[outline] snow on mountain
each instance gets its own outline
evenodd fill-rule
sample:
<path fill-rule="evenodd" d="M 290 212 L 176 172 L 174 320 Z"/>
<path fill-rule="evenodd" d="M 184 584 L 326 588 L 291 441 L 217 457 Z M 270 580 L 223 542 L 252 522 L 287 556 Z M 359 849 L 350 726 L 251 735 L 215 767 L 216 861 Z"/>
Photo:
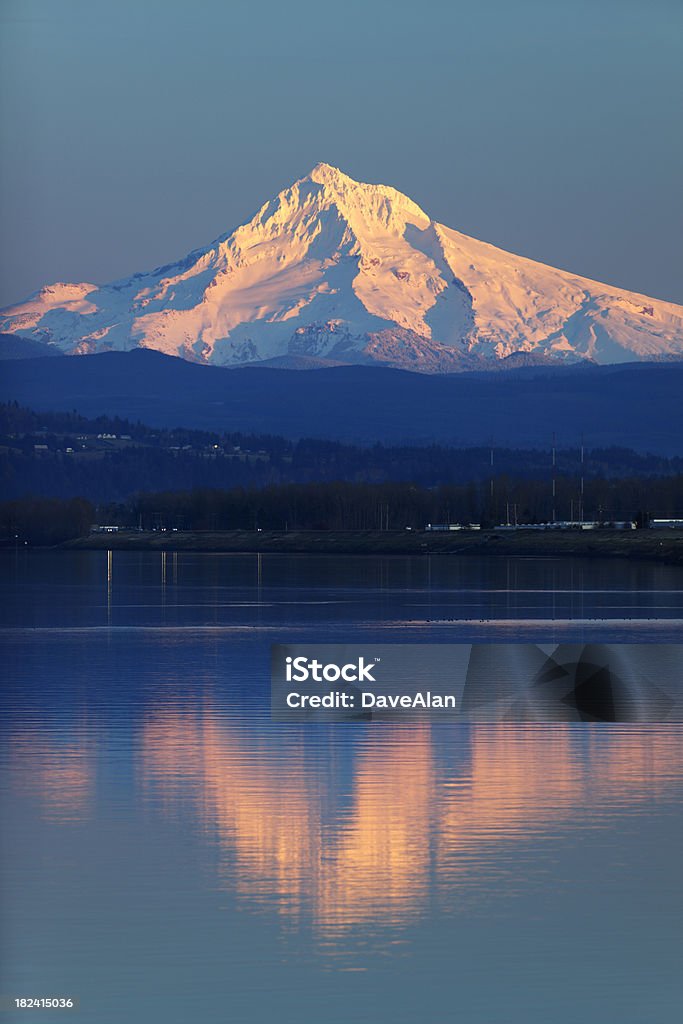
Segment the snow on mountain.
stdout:
<path fill-rule="evenodd" d="M 179 261 L 105 286 L 57 283 L 0 312 L 0 331 L 52 345 L 69 354 L 147 347 L 194 361 L 225 365 L 286 358 L 353 363 L 375 362 L 426 372 L 444 372 L 493 365 L 509 356 L 535 361 L 589 359 L 603 364 L 683 355 L 683 307 L 585 279 L 500 250 L 435 222 L 409 198 L 391 187 L 359 183 L 327 164 L 321 164 L 264 205 L 249 222 Z"/>

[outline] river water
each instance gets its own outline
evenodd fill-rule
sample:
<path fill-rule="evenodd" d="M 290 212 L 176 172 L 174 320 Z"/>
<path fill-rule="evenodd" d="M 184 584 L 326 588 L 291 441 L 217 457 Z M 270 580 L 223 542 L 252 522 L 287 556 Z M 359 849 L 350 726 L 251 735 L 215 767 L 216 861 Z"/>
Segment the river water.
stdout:
<path fill-rule="evenodd" d="M 0 630 L 4 664 L 2 769 L 3 997 L 75 997 L 81 1007 L 73 1019 L 104 1024 L 291 1021 L 300 1024 L 463 1022 L 467 1024 L 670 1024 L 681 1007 L 683 743 L 680 725 L 463 725 L 455 723 L 272 723 L 268 704 L 271 643 L 540 641 L 681 642 L 683 570 L 652 564 L 602 560 L 358 557 L 11 551 L 1 555 Z M 70 1019 L 69 1011 L 4 1014 L 6 1020 Z"/>

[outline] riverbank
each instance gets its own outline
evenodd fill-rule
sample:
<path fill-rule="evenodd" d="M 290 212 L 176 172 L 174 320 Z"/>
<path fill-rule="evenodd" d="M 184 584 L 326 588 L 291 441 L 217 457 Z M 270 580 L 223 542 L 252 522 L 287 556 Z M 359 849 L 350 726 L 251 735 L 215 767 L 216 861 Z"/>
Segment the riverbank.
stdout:
<path fill-rule="evenodd" d="M 224 553 L 272 553 L 358 555 L 364 554 L 409 555 L 478 555 L 532 557 L 614 557 L 651 560 L 683 565 L 683 531 L 514 531 L 486 531 L 429 533 L 416 531 L 236 531 L 215 532 L 146 532 L 124 531 L 114 533 L 94 534 L 65 543 L 62 547 L 74 550 L 188 551 Z"/>

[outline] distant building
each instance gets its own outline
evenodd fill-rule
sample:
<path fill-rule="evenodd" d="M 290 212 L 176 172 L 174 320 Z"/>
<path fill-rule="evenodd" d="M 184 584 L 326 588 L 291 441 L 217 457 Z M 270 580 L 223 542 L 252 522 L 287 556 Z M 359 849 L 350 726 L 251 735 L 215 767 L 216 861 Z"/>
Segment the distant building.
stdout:
<path fill-rule="evenodd" d="M 427 524 L 424 531 L 431 532 L 442 532 L 468 530 L 480 530 L 480 524 L 471 523 L 467 524 L 449 524 Z"/>
<path fill-rule="evenodd" d="M 560 521 L 532 524 L 527 523 L 513 524 L 500 524 L 495 529 L 499 531 L 506 531 L 533 530 L 538 531 L 577 530 L 587 530 L 610 529 L 625 530 L 636 529 L 636 524 L 632 521 L 605 522 L 585 521 Z"/>
<path fill-rule="evenodd" d="M 650 529 L 679 529 L 683 530 L 683 517 L 674 517 L 670 518 L 654 518 L 650 520 L 649 525 Z"/>

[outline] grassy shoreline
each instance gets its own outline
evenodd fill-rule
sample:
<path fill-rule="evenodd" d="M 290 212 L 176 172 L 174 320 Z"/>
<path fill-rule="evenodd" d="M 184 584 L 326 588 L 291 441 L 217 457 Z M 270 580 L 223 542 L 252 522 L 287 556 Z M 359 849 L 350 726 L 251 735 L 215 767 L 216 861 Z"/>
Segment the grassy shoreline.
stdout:
<path fill-rule="evenodd" d="M 432 533 L 417 531 L 235 531 L 214 532 L 146 532 L 123 531 L 113 534 L 94 534 L 64 543 L 61 547 L 72 550 L 186 551 L 222 553 L 260 553 L 355 555 L 476 555 L 517 557 L 613 557 L 654 560 L 670 564 L 683 565 L 683 531 L 619 531 L 579 532 L 499 531 Z"/>

